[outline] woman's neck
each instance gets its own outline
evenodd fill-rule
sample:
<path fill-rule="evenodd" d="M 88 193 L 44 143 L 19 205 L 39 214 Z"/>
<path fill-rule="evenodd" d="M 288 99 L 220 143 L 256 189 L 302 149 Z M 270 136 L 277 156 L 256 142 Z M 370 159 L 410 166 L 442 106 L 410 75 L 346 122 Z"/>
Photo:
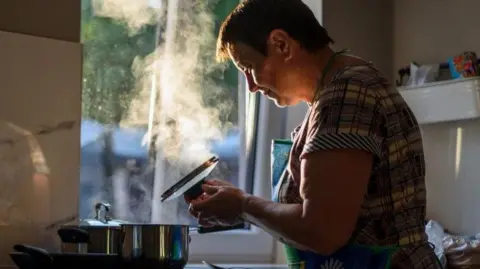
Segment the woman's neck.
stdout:
<path fill-rule="evenodd" d="M 331 48 L 326 47 L 314 53 L 305 53 L 302 58 L 299 70 L 296 71 L 301 75 L 302 79 L 301 83 L 302 87 L 298 89 L 302 96 L 301 98 L 304 102 L 309 103 L 313 100 L 316 92 L 319 87 L 319 79 L 323 76 L 324 70 L 328 62 L 335 53 Z"/>

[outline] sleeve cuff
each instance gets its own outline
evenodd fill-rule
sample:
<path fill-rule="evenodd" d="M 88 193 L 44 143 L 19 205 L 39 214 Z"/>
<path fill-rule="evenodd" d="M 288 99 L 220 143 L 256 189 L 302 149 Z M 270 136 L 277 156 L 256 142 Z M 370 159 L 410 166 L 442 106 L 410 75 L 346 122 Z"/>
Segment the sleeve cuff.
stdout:
<path fill-rule="evenodd" d="M 317 136 L 313 139 L 307 142 L 305 146 L 301 155 L 301 158 L 303 158 L 305 154 L 316 152 L 321 150 L 338 149 L 357 149 L 364 150 L 368 152 L 372 153 L 379 157 L 382 157 L 381 143 L 378 139 L 371 136 L 367 136 L 363 135 L 348 133 L 329 133 L 327 134 L 322 134 Z"/>

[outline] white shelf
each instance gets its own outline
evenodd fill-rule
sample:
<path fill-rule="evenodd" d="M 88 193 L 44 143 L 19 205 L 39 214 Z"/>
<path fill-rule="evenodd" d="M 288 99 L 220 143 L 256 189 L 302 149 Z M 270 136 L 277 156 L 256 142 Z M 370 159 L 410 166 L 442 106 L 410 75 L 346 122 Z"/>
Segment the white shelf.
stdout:
<path fill-rule="evenodd" d="M 453 80 L 431 83 L 415 87 L 397 87 L 400 93 L 412 110 L 416 117 L 419 124 L 429 124 L 443 122 L 472 119 L 480 117 L 480 99 L 479 95 L 480 89 L 480 77 L 473 78 Z"/>

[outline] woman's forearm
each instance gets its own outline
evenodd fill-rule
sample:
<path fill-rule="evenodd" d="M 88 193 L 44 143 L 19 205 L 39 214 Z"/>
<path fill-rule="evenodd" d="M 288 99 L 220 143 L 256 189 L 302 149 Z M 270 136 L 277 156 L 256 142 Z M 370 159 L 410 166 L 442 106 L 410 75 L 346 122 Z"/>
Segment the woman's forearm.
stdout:
<path fill-rule="evenodd" d="M 246 198 L 243 210 L 244 219 L 249 222 L 261 228 L 276 238 L 283 242 L 304 250 L 315 250 L 317 242 L 314 242 L 313 238 L 315 238 L 314 233 L 319 232 L 319 231 L 313 231 L 309 224 L 303 219 L 302 214 L 303 209 L 301 204 L 283 204 L 277 203 L 258 197 L 249 195 Z"/>

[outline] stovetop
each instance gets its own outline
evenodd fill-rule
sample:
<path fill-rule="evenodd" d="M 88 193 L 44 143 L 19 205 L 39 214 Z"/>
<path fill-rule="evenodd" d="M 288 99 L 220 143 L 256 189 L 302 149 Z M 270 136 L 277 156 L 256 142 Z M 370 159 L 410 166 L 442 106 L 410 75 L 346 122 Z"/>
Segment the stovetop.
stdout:
<path fill-rule="evenodd" d="M 287 269 L 288 267 L 287 265 L 281 264 L 214 264 L 217 266 L 226 269 Z M 186 264 L 188 265 L 184 268 L 187 269 L 211 269 L 211 268 L 202 264 Z"/>
<path fill-rule="evenodd" d="M 197 264 L 189 263 L 184 267 L 183 263 L 176 264 L 178 263 L 174 261 L 167 262 L 168 264 L 160 263 L 156 260 L 147 260 L 131 262 L 123 261 L 119 260 L 117 255 L 74 255 L 58 254 L 60 255 L 51 254 L 53 259 L 53 264 L 50 260 L 45 266 L 41 266 L 42 260 L 34 260 L 28 255 L 19 252 L 10 254 L 11 257 L 19 267 L 21 269 L 36 269 L 41 267 L 55 269 L 79 269 L 90 268 L 94 265 L 97 268 L 110 269 L 108 268 L 123 269 L 151 268 L 172 269 L 284 269 L 289 268 L 285 265 L 261 264 L 215 264 L 211 266 L 203 264 Z"/>
<path fill-rule="evenodd" d="M 222 268 L 223 269 L 288 269 L 288 265 L 262 264 L 215 264 L 218 266 Z M 185 269 L 211 269 L 210 267 L 200 264 L 188 264 L 188 265 L 183 268 Z M 17 269 L 17 267 L 0 267 L 0 268 L 5 269 Z M 68 266 L 64 269 L 70 269 L 73 267 L 69 266 Z"/>

